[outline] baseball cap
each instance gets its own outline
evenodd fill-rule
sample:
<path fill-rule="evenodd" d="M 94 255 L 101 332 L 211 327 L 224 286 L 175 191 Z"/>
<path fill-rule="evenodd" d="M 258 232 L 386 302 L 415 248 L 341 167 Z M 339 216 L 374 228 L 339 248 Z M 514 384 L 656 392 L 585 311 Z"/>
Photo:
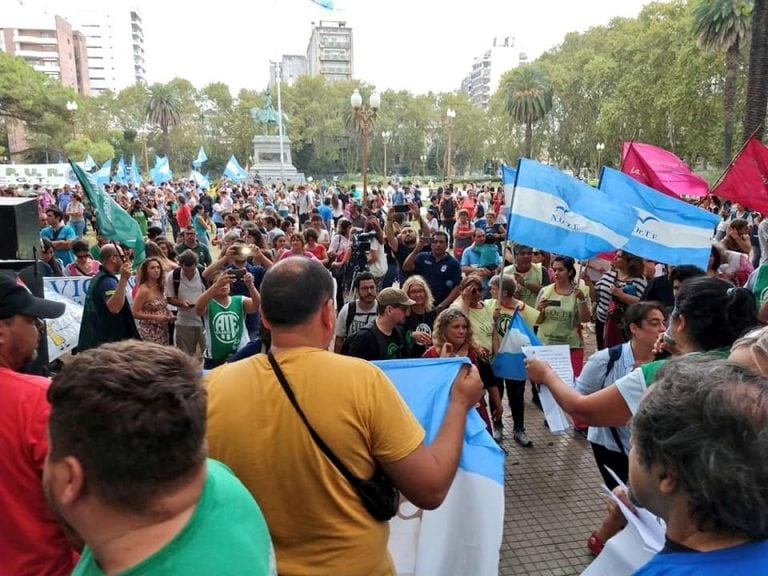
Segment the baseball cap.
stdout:
<path fill-rule="evenodd" d="M 41 298 L 35 297 L 25 285 L 21 284 L 14 274 L 3 272 L 0 275 L 0 319 L 6 319 L 18 314 L 21 314 L 38 318 L 57 318 L 65 312 L 65 304 Z"/>
<path fill-rule="evenodd" d="M 405 306 L 415 305 L 415 301 L 411 300 L 403 290 L 392 287 L 382 289 L 377 296 L 377 303 L 380 305 L 385 306 L 389 305 L 394 306 L 400 305 Z"/>

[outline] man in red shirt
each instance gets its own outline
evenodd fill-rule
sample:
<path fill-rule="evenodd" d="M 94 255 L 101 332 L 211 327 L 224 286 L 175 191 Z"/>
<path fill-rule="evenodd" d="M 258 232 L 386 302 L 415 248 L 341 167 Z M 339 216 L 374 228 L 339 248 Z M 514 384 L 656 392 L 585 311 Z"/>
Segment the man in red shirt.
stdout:
<path fill-rule="evenodd" d="M 191 209 L 187 203 L 186 198 L 182 195 L 178 195 L 178 207 L 175 214 L 176 220 L 179 226 L 180 230 L 184 230 L 188 227 L 192 225 L 191 213 Z"/>
<path fill-rule="evenodd" d="M 20 370 L 36 357 L 39 337 L 40 318 L 54 318 L 64 314 L 65 304 L 34 297 L 11 273 L 0 272 L 0 455 L 0 569 L 0 575 L 49 576 L 70 575 L 75 565 L 76 557 L 63 532 L 48 509 L 42 486 L 42 473 L 47 451 L 46 431 L 50 408 L 45 396 L 50 381 L 43 377 L 24 374 Z"/>

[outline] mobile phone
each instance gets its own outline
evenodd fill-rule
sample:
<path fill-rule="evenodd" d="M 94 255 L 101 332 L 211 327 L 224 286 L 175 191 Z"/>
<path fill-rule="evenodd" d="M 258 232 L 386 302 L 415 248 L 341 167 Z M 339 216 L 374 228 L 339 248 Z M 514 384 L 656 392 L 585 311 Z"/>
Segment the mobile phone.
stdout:
<path fill-rule="evenodd" d="M 244 276 L 247 271 L 244 269 L 239 268 L 229 269 L 229 274 L 235 277 L 236 280 L 241 280 Z"/>
<path fill-rule="evenodd" d="M 406 213 L 410 212 L 410 207 L 407 205 L 397 205 L 393 206 L 394 213 Z"/>
<path fill-rule="evenodd" d="M 560 307 L 561 305 L 561 301 L 559 300 L 547 300 L 549 306 L 552 307 Z"/>

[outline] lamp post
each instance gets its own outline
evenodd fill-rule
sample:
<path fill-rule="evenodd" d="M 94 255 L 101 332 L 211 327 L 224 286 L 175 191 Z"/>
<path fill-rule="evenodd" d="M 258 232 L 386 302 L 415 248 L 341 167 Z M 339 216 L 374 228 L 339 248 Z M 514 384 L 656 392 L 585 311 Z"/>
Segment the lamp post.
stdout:
<path fill-rule="evenodd" d="M 383 174 L 386 182 L 388 172 L 387 171 L 387 148 L 390 142 L 391 142 L 392 132 L 388 130 L 386 130 L 381 133 L 383 143 L 384 157 L 384 167 Z"/>
<path fill-rule="evenodd" d="M 447 156 L 446 161 L 446 180 L 450 180 L 452 173 L 452 137 L 454 121 L 456 114 L 455 110 L 449 107 L 446 111 L 447 126 L 448 134 L 447 148 L 446 152 Z"/>
<path fill-rule="evenodd" d="M 600 168 L 601 164 L 601 157 L 602 153 L 605 148 L 605 144 L 601 142 L 600 142 L 596 144 L 597 158 L 597 165 L 596 176 L 599 177 Z"/>
<path fill-rule="evenodd" d="M 421 154 L 420 158 L 422 165 L 422 177 L 426 177 L 426 170 L 425 166 L 426 164 L 427 158 L 426 154 Z"/>
<path fill-rule="evenodd" d="M 359 134 L 362 160 L 363 190 L 363 204 L 367 205 L 368 158 L 368 143 L 376 118 L 381 102 L 379 94 L 374 91 L 369 98 L 369 107 L 363 108 L 363 100 L 357 88 L 350 97 L 350 103 L 352 107 L 356 128 Z"/>
<path fill-rule="evenodd" d="M 73 140 L 76 139 L 76 130 L 75 115 L 78 109 L 78 105 L 76 101 L 70 99 L 66 104 L 66 109 L 69 111 L 72 125 Z"/>
<path fill-rule="evenodd" d="M 280 62 L 272 62 L 275 68 L 275 74 L 277 89 L 278 117 L 279 144 L 280 152 L 280 162 L 281 180 L 284 186 L 285 184 L 285 176 L 284 133 L 282 107 L 281 94 L 282 71 Z"/>

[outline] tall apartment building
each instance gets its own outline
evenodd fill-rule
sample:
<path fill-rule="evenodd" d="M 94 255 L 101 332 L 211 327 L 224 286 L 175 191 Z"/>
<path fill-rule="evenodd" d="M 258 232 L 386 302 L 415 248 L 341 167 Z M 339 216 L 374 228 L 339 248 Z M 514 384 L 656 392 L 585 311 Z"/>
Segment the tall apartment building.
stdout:
<path fill-rule="evenodd" d="M 519 51 L 515 44 L 515 39 L 511 37 L 493 37 L 491 48 L 478 57 L 474 59 L 471 72 L 462 81 L 461 90 L 468 95 L 471 102 L 478 108 L 487 109 L 491 95 L 498 89 L 501 77 L 506 72 L 528 61 L 527 53 Z"/>
<path fill-rule="evenodd" d="M 352 28 L 348 27 L 344 21 L 321 21 L 313 26 L 307 50 L 307 66 L 308 74 L 313 76 L 321 75 L 330 80 L 349 80 L 353 78 L 353 43 Z"/>
<path fill-rule="evenodd" d="M 98 94 L 106 90 L 117 92 L 124 88 L 139 82 L 144 82 L 146 77 L 143 22 L 141 13 L 137 8 L 117 7 L 107 7 L 96 9 L 72 10 L 68 16 L 76 29 L 82 33 L 85 38 L 88 55 L 88 67 L 90 76 L 91 94 Z"/>
<path fill-rule="evenodd" d="M 43 73 L 82 94 L 88 94 L 90 89 L 87 68 L 87 51 L 82 35 L 75 31 L 67 20 L 60 16 L 43 13 L 30 12 L 23 14 L 18 14 L 6 21 L 0 21 L 4 27 L 0 28 L 0 50 L 22 58 L 34 69 Z"/>
<path fill-rule="evenodd" d="M 280 62 L 282 81 L 290 86 L 294 84 L 298 77 L 308 75 L 307 57 L 303 55 L 283 55 Z M 269 88 L 275 87 L 276 82 L 276 70 L 273 65 L 270 70 Z"/>

